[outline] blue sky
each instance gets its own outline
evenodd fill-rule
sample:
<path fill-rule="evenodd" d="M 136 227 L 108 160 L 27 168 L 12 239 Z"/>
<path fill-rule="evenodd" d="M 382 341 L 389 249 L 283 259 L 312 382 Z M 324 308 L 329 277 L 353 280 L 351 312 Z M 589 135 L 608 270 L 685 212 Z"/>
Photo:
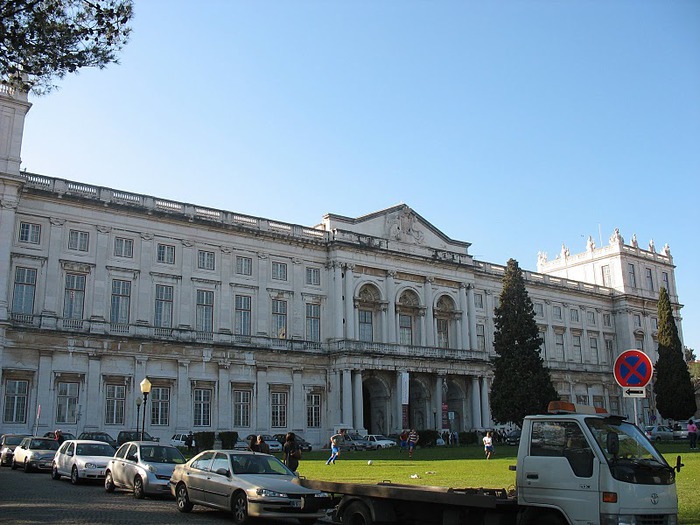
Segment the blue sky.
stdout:
<path fill-rule="evenodd" d="M 85 70 L 60 82 L 60 89 L 49 96 L 31 99 L 34 105 L 27 118 L 22 160 L 29 171 L 306 225 L 316 225 L 327 212 L 356 217 L 404 202 L 452 238 L 472 243 L 470 253 L 479 259 L 503 265 L 513 256 L 524 269 L 535 270 L 538 250 L 555 257 L 564 242 L 574 254 L 584 250 L 588 234 L 604 245 L 616 226 L 628 242 L 635 232 L 643 248 L 653 239 L 658 250 L 668 242 L 675 262 L 685 344 L 700 353 L 699 207 L 700 141 L 700 1 L 612 1 L 338 1 L 136 0 L 132 39 L 121 55 L 121 63 L 102 70 Z"/>

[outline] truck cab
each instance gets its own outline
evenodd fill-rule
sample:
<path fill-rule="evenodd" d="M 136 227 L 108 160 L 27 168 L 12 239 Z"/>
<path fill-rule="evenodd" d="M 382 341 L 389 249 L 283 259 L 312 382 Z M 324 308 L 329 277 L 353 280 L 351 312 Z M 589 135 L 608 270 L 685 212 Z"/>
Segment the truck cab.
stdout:
<path fill-rule="evenodd" d="M 615 525 L 676 525 L 678 506 L 674 471 L 639 428 L 620 417 L 612 416 L 597 409 L 564 402 L 552 402 L 548 415 L 527 416 L 524 421 L 519 447 L 516 479 L 518 503 L 522 511 L 522 523 L 555 523 Z"/>

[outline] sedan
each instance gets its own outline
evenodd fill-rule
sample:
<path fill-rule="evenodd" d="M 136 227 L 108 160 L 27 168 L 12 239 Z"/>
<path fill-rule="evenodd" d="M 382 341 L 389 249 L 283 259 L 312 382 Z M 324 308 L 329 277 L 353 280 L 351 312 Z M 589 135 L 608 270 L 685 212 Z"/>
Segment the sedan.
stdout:
<path fill-rule="evenodd" d="M 176 465 L 185 463 L 185 458 L 175 446 L 148 441 L 125 442 L 108 463 L 105 474 L 105 491 L 112 492 L 117 488 L 132 491 L 135 498 L 141 499 L 148 495 L 170 495 L 169 480 Z"/>
<path fill-rule="evenodd" d="M 25 437 L 15 449 L 12 461 L 12 470 L 16 469 L 21 465 L 26 473 L 36 470 L 44 470 L 48 471 L 52 469 L 53 461 L 54 456 L 59 447 L 59 442 L 52 439 L 40 437 Z"/>
<path fill-rule="evenodd" d="M 653 425 L 645 427 L 645 433 L 648 438 L 652 441 L 660 441 L 662 440 L 669 441 L 673 440 L 674 436 L 673 429 L 670 427 L 664 425 L 660 425 Z"/>
<path fill-rule="evenodd" d="M 0 437 L 0 466 L 7 466 L 11 465 L 15 449 L 25 437 L 29 436 L 26 434 L 5 434 Z"/>
<path fill-rule="evenodd" d="M 232 512 L 233 523 L 241 525 L 250 517 L 276 518 L 281 519 L 296 518 L 303 524 L 311 524 L 325 515 L 325 510 L 333 505 L 328 494 L 301 486 L 296 475 L 275 457 L 267 454 L 232 450 L 209 450 L 199 454 L 185 464 L 176 467 L 170 481 L 170 489 L 176 499 L 179 512 L 190 512 L 195 504 Z"/>
<path fill-rule="evenodd" d="M 78 484 L 83 480 L 89 480 L 104 479 L 107 464 L 114 454 L 114 450 L 111 445 L 102 441 L 92 440 L 69 440 L 64 442 L 56 453 L 53 460 L 52 478 L 57 481 L 63 476 L 69 476 L 72 484 Z"/>
<path fill-rule="evenodd" d="M 384 448 L 393 447 L 397 446 L 396 442 L 382 435 L 375 434 L 371 434 L 364 437 L 369 443 L 368 449 L 376 450 Z"/>

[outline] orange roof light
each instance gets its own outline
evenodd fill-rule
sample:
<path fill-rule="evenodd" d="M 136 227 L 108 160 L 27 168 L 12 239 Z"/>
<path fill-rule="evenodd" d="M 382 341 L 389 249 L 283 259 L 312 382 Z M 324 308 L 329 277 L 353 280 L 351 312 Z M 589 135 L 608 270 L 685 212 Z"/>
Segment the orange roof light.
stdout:
<path fill-rule="evenodd" d="M 548 406 L 548 412 L 552 414 L 609 414 L 604 408 L 585 405 L 576 404 L 564 401 L 551 401 Z"/>

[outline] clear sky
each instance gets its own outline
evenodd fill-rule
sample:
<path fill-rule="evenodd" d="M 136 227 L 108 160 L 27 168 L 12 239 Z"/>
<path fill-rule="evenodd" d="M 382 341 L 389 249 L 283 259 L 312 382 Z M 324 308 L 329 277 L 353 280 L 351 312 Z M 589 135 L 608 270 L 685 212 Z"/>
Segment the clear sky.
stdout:
<path fill-rule="evenodd" d="M 60 89 L 49 96 L 31 99 L 34 105 L 27 118 L 22 158 L 28 171 L 310 226 L 318 224 L 325 213 L 359 216 L 404 202 L 450 237 L 472 243 L 470 253 L 478 259 L 501 264 L 514 257 L 524 269 L 535 270 L 538 250 L 553 258 L 565 243 L 572 253 L 584 252 L 588 235 L 604 245 L 616 226 L 628 243 L 635 232 L 642 248 L 653 238 L 658 251 L 667 242 L 675 261 L 685 343 L 700 355 L 700 239 L 697 232 L 700 221 L 700 1 L 632 1 L 468 1 L 426 0 L 340 1 L 136 0 L 132 37 L 118 64 L 103 70 L 85 70 L 60 82 Z"/>

